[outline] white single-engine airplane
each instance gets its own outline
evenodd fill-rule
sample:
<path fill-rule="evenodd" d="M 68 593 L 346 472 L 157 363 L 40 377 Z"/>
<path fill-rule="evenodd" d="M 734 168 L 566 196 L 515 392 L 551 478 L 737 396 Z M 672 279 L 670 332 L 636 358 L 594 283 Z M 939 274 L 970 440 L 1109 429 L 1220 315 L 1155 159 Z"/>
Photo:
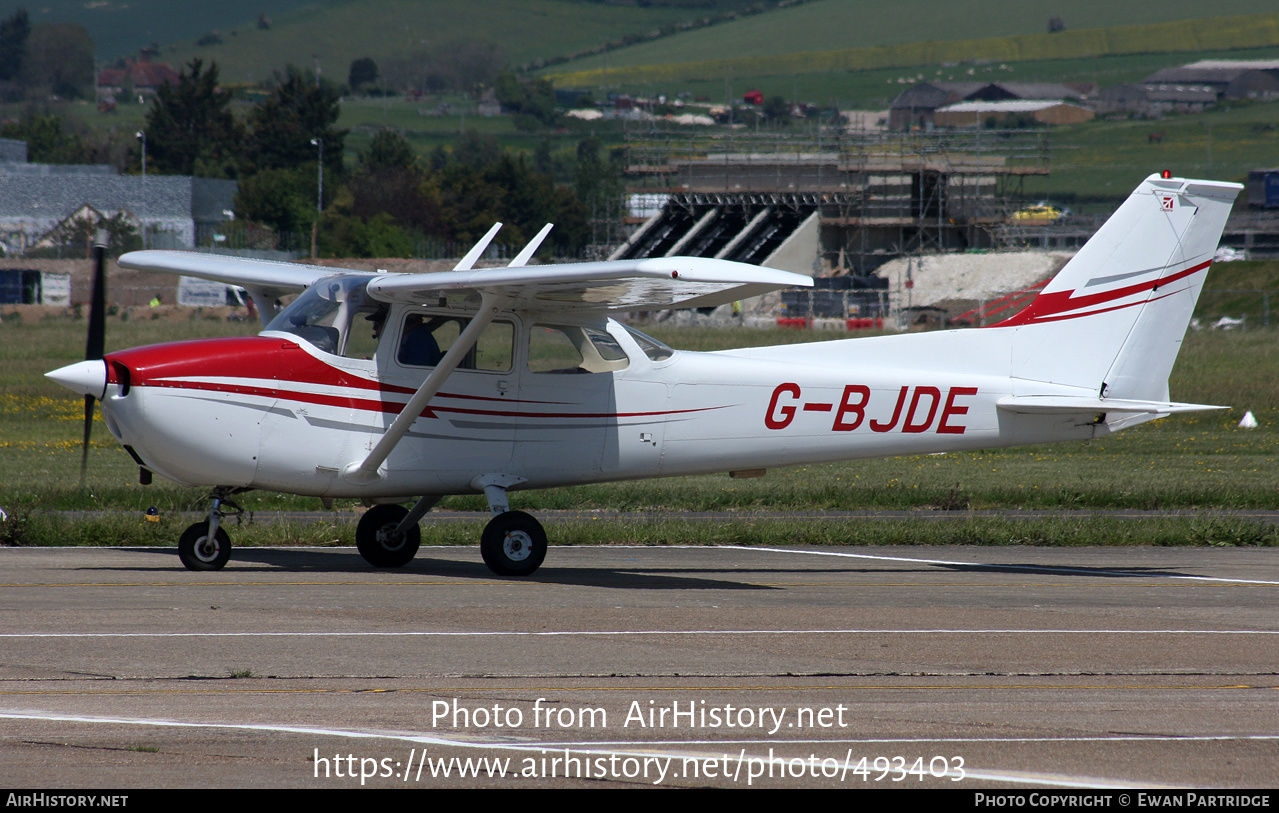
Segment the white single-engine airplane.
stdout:
<path fill-rule="evenodd" d="M 1096 438 L 1170 413 L 1217 408 L 1170 402 L 1167 381 L 1239 184 L 1171 178 L 1165 173 L 1148 177 L 1024 311 L 990 327 L 703 353 L 679 352 L 609 317 L 610 313 L 718 305 L 787 286 L 812 285 L 803 275 L 723 261 L 682 257 L 525 267 L 549 226 L 505 268 L 473 269 L 497 226 L 451 272 L 387 274 L 168 251 L 140 251 L 122 256 L 120 266 L 198 276 L 246 288 L 266 324 L 257 337 L 187 341 L 114 352 L 47 374 L 70 389 L 101 399 L 106 425 L 142 467 L 183 484 L 212 486 L 212 508 L 179 539 L 180 560 L 191 570 L 220 569 L 231 555 L 221 517 L 237 508 L 229 497 L 252 488 L 373 503 L 357 526 L 358 550 L 372 566 L 397 567 L 411 561 L 420 544 L 419 520 L 442 495 L 483 492 L 494 515 L 481 537 L 482 558 L 499 575 L 528 575 L 541 566 L 547 536 L 534 517 L 508 508 L 507 490 L 721 471 L 754 473 L 767 467 Z M 276 298 L 301 292 L 276 315 Z"/>

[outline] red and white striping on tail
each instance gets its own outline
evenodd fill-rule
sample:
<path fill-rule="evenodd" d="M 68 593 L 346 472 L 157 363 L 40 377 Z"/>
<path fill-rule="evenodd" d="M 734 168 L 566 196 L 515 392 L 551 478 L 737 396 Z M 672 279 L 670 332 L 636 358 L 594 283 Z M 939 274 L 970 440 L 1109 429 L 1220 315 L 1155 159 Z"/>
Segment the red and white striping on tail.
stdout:
<path fill-rule="evenodd" d="M 1240 184 L 1151 176 L 1145 180 L 1092 238 L 1023 311 L 993 327 L 1017 331 L 1012 343 L 1012 376 L 1017 379 L 1086 388 L 1101 397 L 1145 401 L 1167 401 L 1167 381 Z"/>

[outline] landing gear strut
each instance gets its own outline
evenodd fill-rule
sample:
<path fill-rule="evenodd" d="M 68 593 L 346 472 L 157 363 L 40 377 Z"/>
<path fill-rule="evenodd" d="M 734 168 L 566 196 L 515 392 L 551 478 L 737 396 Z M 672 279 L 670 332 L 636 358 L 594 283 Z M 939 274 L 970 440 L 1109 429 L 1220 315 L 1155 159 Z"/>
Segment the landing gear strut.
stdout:
<path fill-rule="evenodd" d="M 482 489 L 494 515 L 481 536 L 481 553 L 485 562 L 494 573 L 505 576 L 526 576 L 536 571 L 544 560 L 547 550 L 547 538 L 541 525 L 535 518 L 524 512 L 510 510 L 505 489 L 524 480 L 506 475 L 488 475 L 472 480 L 472 485 Z"/>
<path fill-rule="evenodd" d="M 230 559 L 231 547 L 229 536 L 221 526 L 222 518 L 226 516 L 238 516 L 243 513 L 243 508 L 228 498 L 239 490 L 218 487 L 211 494 L 211 505 L 208 519 L 189 526 L 179 539 L 178 548 L 180 560 L 187 569 L 195 571 L 221 570 Z"/>

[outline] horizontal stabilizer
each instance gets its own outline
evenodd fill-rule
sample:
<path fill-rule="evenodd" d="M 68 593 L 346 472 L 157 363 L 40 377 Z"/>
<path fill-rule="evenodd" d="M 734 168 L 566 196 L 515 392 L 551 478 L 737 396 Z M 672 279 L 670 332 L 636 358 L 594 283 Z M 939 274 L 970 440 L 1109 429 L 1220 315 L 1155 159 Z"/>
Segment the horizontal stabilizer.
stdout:
<path fill-rule="evenodd" d="M 1039 396 L 1006 396 L 997 402 L 998 408 L 1012 413 L 1033 414 L 1125 413 L 1162 415 L 1184 412 L 1222 410 L 1230 407 L 1186 403 L 1111 399 L 1082 396 L 1043 395 Z"/>

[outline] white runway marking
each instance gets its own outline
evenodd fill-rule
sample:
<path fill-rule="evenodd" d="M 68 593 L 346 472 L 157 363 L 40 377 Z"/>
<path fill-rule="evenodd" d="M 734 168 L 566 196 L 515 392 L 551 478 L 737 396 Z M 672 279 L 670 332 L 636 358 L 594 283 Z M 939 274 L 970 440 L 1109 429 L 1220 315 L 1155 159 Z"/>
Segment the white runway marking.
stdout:
<path fill-rule="evenodd" d="M 934 565 L 989 568 L 1021 571 L 1026 570 L 1053 573 L 1063 573 L 1098 576 L 1121 576 L 1245 584 L 1279 586 L 1279 581 L 1198 576 L 1118 570 L 1019 564 L 1014 565 L 977 562 L 971 562 L 852 553 L 832 551 L 782 549 L 746 546 L 719 546 L 726 548 L 748 551 L 760 551 L 801 555 L 827 556 Z"/>
<path fill-rule="evenodd" d="M 0 712 L 0 719 L 177 728 L 192 728 L 298 734 L 353 739 L 381 739 L 464 749 L 487 749 L 544 754 L 549 751 L 594 755 L 601 754 L 647 758 L 697 759 L 726 757 L 734 762 L 761 759 L 741 751 L 739 755 L 693 750 L 729 746 L 749 746 L 766 747 L 788 744 L 861 745 L 910 744 L 1053 743 L 1150 742 L 1279 741 L 1279 735 L 1124 736 L 1038 738 L 921 738 L 756 740 L 679 740 L 657 741 L 560 742 L 554 741 L 513 743 L 509 739 L 453 738 L 410 732 L 389 732 L 257 723 L 214 723 L 142 718 L 99 717 L 32 712 Z M 965 768 L 964 778 L 1063 787 L 1117 788 L 1156 787 L 1147 781 L 1122 780 Z M 789 758 L 773 757 L 772 762 L 785 765 Z"/>
<path fill-rule="evenodd" d="M 1094 635 L 1101 634 L 1124 635 L 1279 635 L 1279 630 L 1217 629 L 1204 630 L 1188 629 L 1032 629 L 998 628 L 989 629 L 927 628 L 915 629 L 873 628 L 845 629 L 661 630 L 463 631 L 415 631 L 271 632 L 217 632 L 153 633 L 131 632 L 69 633 L 52 632 L 0 633 L 0 639 L 33 638 L 241 638 L 274 637 L 302 638 L 309 637 L 493 637 L 497 636 L 550 637 L 712 635 L 873 635 L 886 634 L 1029 635 Z"/>

